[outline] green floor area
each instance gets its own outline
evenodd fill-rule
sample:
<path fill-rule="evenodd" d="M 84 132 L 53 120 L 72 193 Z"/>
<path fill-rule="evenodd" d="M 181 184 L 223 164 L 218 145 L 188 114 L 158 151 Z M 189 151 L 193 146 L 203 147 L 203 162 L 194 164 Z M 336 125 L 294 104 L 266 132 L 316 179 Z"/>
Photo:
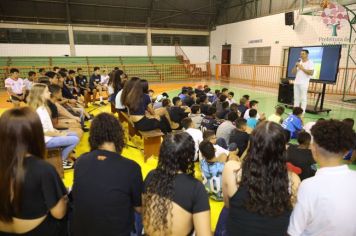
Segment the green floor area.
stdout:
<path fill-rule="evenodd" d="M 213 93 L 215 89 L 221 89 L 225 87 L 234 92 L 234 98 L 237 103 L 242 96 L 246 94 L 250 95 L 250 100 L 255 100 L 259 101 L 258 112 L 264 112 L 267 117 L 275 112 L 274 107 L 278 104 L 277 100 L 278 94 L 269 92 L 255 90 L 251 89 L 239 88 L 235 86 L 229 85 L 224 86 L 222 85 L 216 85 L 211 87 Z M 327 116 L 327 113 L 314 114 L 306 113 L 304 117 L 304 122 L 306 123 L 311 121 L 315 121 L 320 118 L 330 119 L 332 118 L 341 120 L 347 118 L 353 118 L 356 122 L 356 104 L 352 109 L 339 105 L 332 104 L 325 102 L 324 106 L 333 110 Z M 168 93 L 171 99 L 181 91 L 175 90 Z M 290 109 L 286 109 L 285 113 L 282 118 L 287 118 L 289 113 L 293 111 Z M 354 129 L 356 129 L 356 125 L 355 123 Z"/>

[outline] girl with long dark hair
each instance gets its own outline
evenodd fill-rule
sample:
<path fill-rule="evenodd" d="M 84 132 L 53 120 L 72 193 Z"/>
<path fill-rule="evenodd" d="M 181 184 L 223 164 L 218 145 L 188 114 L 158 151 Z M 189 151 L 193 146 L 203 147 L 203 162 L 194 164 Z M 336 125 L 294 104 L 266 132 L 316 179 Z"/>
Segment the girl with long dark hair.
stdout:
<path fill-rule="evenodd" d="M 210 210 L 208 196 L 204 188 L 203 184 L 194 178 L 194 165 L 195 145 L 191 136 L 187 133 L 178 133 L 173 135 L 167 135 L 161 145 L 158 165 L 156 169 L 150 172 L 145 181 L 145 188 L 143 196 L 143 222 L 146 235 L 190 235 L 194 229 L 197 235 L 211 235 L 210 226 Z"/>
<path fill-rule="evenodd" d="M 162 132 L 167 133 L 170 129 L 169 124 L 166 119 L 161 119 L 161 117 L 154 115 L 154 111 L 152 107 L 152 103 L 149 95 L 144 93 L 141 80 L 137 77 L 133 77 L 126 82 L 121 96 L 121 100 L 122 104 L 128 108 L 128 113 L 132 122 L 134 123 L 136 129 L 143 131 L 148 131 L 157 129 L 161 129 Z"/>
<path fill-rule="evenodd" d="M 45 146 L 43 129 L 40 119 L 36 113 L 29 106 L 24 108 L 12 109 L 5 112 L 0 118 L 0 223 L 0 235 L 14 235 L 18 234 L 25 235 L 64 235 L 65 226 L 62 220 L 66 214 L 67 193 L 62 181 L 58 175 L 54 167 L 44 161 Z"/>
<path fill-rule="evenodd" d="M 251 136 L 250 145 L 246 159 L 241 163 L 234 161 L 230 161 L 226 163 L 223 173 L 223 191 L 225 207 L 229 208 L 229 214 L 227 222 L 227 230 L 229 235 L 241 235 L 245 236 L 254 235 L 269 235 L 273 236 L 286 234 L 290 215 L 300 181 L 298 176 L 294 173 L 288 172 L 286 164 L 286 143 L 283 128 L 278 124 L 271 122 L 263 122 L 256 127 Z"/>

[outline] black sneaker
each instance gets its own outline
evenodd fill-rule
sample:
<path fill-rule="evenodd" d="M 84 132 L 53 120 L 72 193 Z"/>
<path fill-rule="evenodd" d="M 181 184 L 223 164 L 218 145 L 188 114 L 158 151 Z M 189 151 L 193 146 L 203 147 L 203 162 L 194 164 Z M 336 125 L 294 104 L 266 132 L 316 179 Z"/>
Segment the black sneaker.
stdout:
<path fill-rule="evenodd" d="M 85 127 L 84 127 L 81 129 L 85 132 L 89 132 L 90 129 Z"/>
<path fill-rule="evenodd" d="M 100 105 L 94 102 L 91 104 L 94 106 L 100 106 Z"/>
<path fill-rule="evenodd" d="M 64 170 L 72 169 L 73 167 L 73 163 L 69 162 L 71 161 L 65 160 L 63 162 L 62 160 L 62 165 Z"/>
<path fill-rule="evenodd" d="M 101 103 L 100 101 L 100 105 L 107 105 L 107 103 L 106 103 L 102 101 Z"/>

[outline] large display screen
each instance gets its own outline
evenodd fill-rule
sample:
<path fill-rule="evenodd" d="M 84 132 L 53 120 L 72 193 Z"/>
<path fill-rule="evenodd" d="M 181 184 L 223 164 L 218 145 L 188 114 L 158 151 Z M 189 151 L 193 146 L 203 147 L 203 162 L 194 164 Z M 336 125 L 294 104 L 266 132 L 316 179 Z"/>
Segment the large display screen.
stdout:
<path fill-rule="evenodd" d="M 297 47 L 293 47 L 289 48 L 289 52 L 287 74 L 287 78 L 295 79 L 295 74 L 292 73 L 292 70 L 295 66 L 300 60 L 300 54 L 302 50 L 308 50 L 309 54 L 308 58 L 313 62 L 314 66 L 314 73 L 311 79 L 313 82 L 328 83 L 332 83 L 330 84 L 336 83 L 337 76 L 339 69 L 339 64 L 341 53 L 341 45 L 329 45 L 327 46 L 315 46 Z"/>

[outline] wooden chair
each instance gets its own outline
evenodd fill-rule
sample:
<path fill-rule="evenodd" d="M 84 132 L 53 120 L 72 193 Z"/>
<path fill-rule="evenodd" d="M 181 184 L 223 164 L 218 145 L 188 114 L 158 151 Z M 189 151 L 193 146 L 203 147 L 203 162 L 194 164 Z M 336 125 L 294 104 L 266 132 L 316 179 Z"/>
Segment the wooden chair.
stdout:
<path fill-rule="evenodd" d="M 46 149 L 45 156 L 45 160 L 53 166 L 54 166 L 57 172 L 61 178 L 64 178 L 64 172 L 62 162 L 61 151 L 62 150 L 58 148 L 55 148 L 51 149 Z"/>
<path fill-rule="evenodd" d="M 130 119 L 127 113 L 123 112 L 119 112 L 119 119 L 121 118 L 120 117 L 128 123 L 128 129 L 129 137 L 133 137 L 136 135 L 142 138 L 143 140 L 143 146 L 144 162 L 146 162 L 148 158 L 152 156 L 153 155 L 158 157 L 159 153 L 161 142 L 161 138 L 164 134 L 159 129 L 148 131 L 141 131 L 137 130 L 134 126 L 134 124 Z"/>

